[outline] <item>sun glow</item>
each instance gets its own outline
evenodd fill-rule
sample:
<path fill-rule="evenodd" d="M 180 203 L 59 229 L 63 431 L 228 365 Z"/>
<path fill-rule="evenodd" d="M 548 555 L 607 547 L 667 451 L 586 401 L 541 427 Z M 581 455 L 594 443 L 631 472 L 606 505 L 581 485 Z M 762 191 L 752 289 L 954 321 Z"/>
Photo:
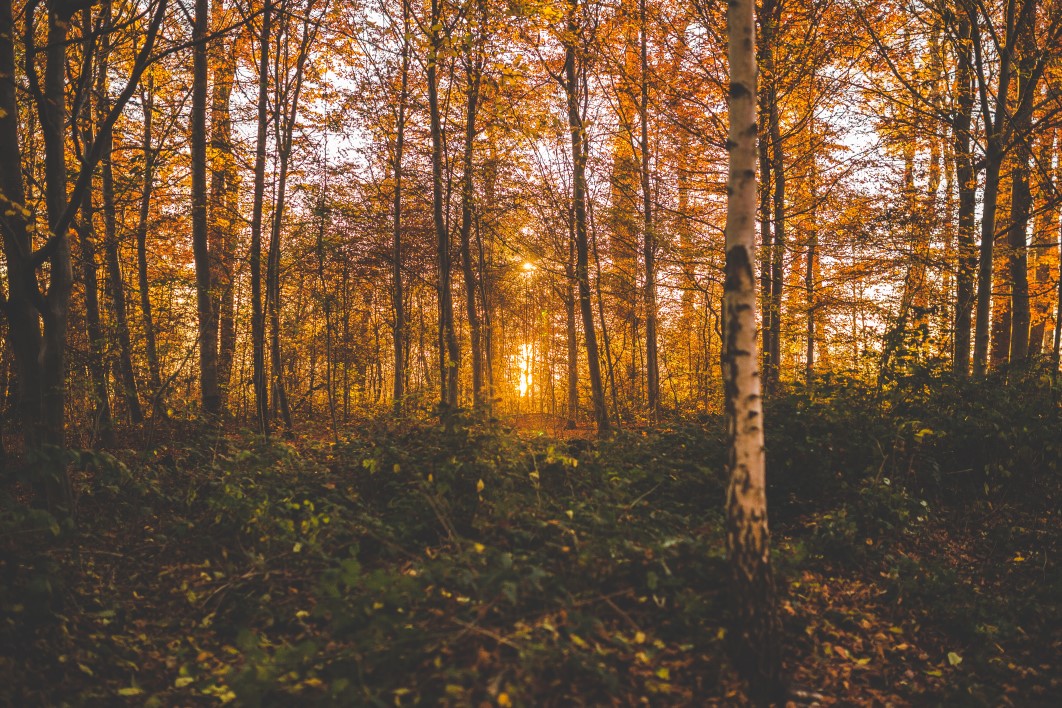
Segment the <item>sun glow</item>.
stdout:
<path fill-rule="evenodd" d="M 533 346 L 529 344 L 520 344 L 520 352 L 517 358 L 517 363 L 519 370 L 519 374 L 517 388 L 520 396 L 524 397 L 528 395 L 532 384 L 532 378 Z"/>

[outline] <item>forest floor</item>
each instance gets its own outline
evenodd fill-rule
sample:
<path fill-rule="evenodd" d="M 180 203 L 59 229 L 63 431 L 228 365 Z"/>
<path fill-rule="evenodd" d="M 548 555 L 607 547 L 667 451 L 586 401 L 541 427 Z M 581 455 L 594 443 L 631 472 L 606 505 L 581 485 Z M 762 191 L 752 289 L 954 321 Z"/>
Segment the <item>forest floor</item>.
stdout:
<path fill-rule="evenodd" d="M 14 705 L 501 705 L 743 705 L 743 688 L 728 663 L 726 582 L 721 515 L 724 488 L 720 421 L 710 418 L 649 432 L 622 432 L 611 440 L 565 439 L 483 422 L 444 430 L 430 424 L 367 423 L 339 444 L 270 442 L 239 436 L 157 444 L 147 451 L 79 456 L 80 522 L 75 530 L 30 512 L 0 528 L 0 703 Z M 888 449 L 859 440 L 859 432 L 882 441 L 879 429 L 797 403 L 778 414 L 788 421 L 769 444 L 780 480 L 771 488 L 771 507 L 787 673 L 819 705 L 1057 705 L 1062 691 L 1062 519 L 1056 418 L 1026 431 L 1040 450 L 1009 452 L 1020 468 L 977 473 L 944 459 L 950 448 L 930 440 L 961 432 L 928 427 L 927 416 L 896 434 L 894 409 Z"/>

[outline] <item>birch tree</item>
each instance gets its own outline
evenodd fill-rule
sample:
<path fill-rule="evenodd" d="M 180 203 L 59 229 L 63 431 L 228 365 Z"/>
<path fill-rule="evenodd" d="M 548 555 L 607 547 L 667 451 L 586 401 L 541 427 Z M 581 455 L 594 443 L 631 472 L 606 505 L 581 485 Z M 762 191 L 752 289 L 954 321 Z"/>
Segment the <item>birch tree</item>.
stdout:
<path fill-rule="evenodd" d="M 736 666 L 749 683 L 750 696 L 756 703 L 767 704 L 783 697 L 779 648 L 780 625 L 775 605 L 775 590 L 770 568 L 766 502 L 764 435 L 760 376 L 757 353 L 755 280 L 753 271 L 757 197 L 756 169 L 757 155 L 756 82 L 757 76 L 753 1 L 731 0 L 727 12 L 728 53 L 730 81 L 729 104 L 727 209 L 725 233 L 726 256 L 723 304 L 724 336 L 722 362 L 729 445 L 726 540 L 731 573 L 736 623 L 731 632 Z"/>

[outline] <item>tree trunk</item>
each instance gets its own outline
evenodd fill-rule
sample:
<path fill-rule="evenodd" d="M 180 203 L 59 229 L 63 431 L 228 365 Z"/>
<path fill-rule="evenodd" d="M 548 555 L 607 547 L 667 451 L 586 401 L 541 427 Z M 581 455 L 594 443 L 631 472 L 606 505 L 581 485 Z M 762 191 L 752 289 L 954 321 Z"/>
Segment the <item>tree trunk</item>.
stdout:
<path fill-rule="evenodd" d="M 761 315 L 763 375 L 762 384 L 764 395 L 770 395 L 779 373 L 779 352 L 781 287 L 784 234 L 784 167 L 778 114 L 774 46 L 780 18 L 780 2 L 776 0 L 764 0 L 759 16 L 763 38 L 757 49 L 758 62 L 765 76 L 757 94 L 766 107 L 759 117 L 759 137 L 758 156 L 761 172 L 761 182 L 759 186 L 760 225 L 761 239 L 764 250 L 760 258 L 762 292 L 760 297 Z"/>
<path fill-rule="evenodd" d="M 91 443 L 112 446 L 114 442 L 113 422 L 109 400 L 106 358 L 106 340 L 101 322 L 94 222 L 95 210 L 91 190 L 87 190 L 82 197 L 81 214 L 77 229 L 80 254 L 86 330 L 89 353 L 88 369 L 93 393 L 94 418 Z M 71 126 L 74 144 L 79 147 L 78 156 L 84 163 L 86 147 L 94 141 L 94 130 L 91 99 L 82 95 L 82 101 L 74 109 L 77 114 Z M 92 9 L 84 9 L 80 12 L 82 20 L 82 54 L 80 86 L 92 86 L 93 59 L 97 49 L 96 41 L 92 32 Z M 105 64 L 99 68 L 100 77 L 104 75 Z"/>
<path fill-rule="evenodd" d="M 1031 138 L 1034 101 L 1038 76 L 1034 71 L 1037 55 L 1035 40 L 1035 12 L 1031 12 L 1028 21 L 1021 23 L 1017 38 L 1017 80 L 1019 104 L 1012 119 L 1012 133 L 1017 136 L 1015 157 L 1011 180 L 1011 222 L 1008 230 L 1011 289 L 1011 305 L 1010 364 L 1023 366 L 1028 358 L 1031 317 L 1028 270 L 1027 232 L 1032 210 L 1032 192 L 1030 184 L 1030 164 L 1032 159 Z M 1025 0 L 1030 5 L 1035 0 Z"/>
<path fill-rule="evenodd" d="M 408 81 L 410 54 L 409 31 L 409 0 L 403 0 L 403 32 L 401 82 L 396 123 L 396 137 L 393 168 L 395 183 L 393 205 L 394 214 L 392 256 L 393 300 L 395 319 L 393 336 L 394 346 L 393 410 L 396 416 L 401 416 L 405 394 L 405 352 L 407 328 L 402 277 L 402 183 L 403 155 L 408 94 Z"/>
<path fill-rule="evenodd" d="M 463 169 L 460 236 L 460 250 L 466 294 L 466 311 L 469 323 L 473 386 L 473 405 L 478 408 L 484 405 L 483 392 L 482 335 L 476 300 L 477 286 L 471 251 L 471 234 L 474 204 L 474 176 L 473 145 L 477 133 L 475 123 L 482 75 L 478 66 L 473 66 L 480 58 L 469 56 L 465 142 L 463 156 Z"/>
<path fill-rule="evenodd" d="M 957 109 L 953 122 L 954 158 L 958 197 L 957 229 L 958 261 L 956 280 L 955 325 L 953 370 L 963 378 L 969 374 L 971 347 L 971 317 L 974 300 L 974 277 L 977 259 L 975 240 L 975 206 L 977 181 L 973 166 L 973 145 L 971 129 L 974 102 L 972 57 L 970 48 L 971 26 L 969 17 L 960 17 L 958 35 L 954 49 L 958 60 L 956 97 Z"/>
<path fill-rule="evenodd" d="M 269 435 L 268 395 L 265 366 L 265 317 L 263 309 L 262 276 L 261 272 L 265 169 L 268 117 L 269 45 L 271 32 L 272 2 L 266 0 L 263 11 L 259 45 L 259 62 L 257 116 L 257 137 L 254 170 L 254 188 L 251 229 L 250 264 L 252 311 L 252 377 L 256 406 L 256 426 L 260 434 Z"/>
<path fill-rule="evenodd" d="M 771 288 L 772 284 L 771 269 L 773 246 L 771 224 L 771 191 L 769 187 L 771 171 L 769 128 L 766 111 L 759 114 L 758 141 L 758 155 L 760 174 L 760 182 L 758 186 L 760 249 L 759 257 L 760 279 L 759 305 L 760 309 L 761 371 L 768 372 L 771 367 L 771 352 L 773 348 L 771 342 L 772 327 Z M 768 94 L 765 81 L 759 91 L 759 101 L 766 106 Z M 769 24 L 763 24 L 764 41 L 769 38 Z M 766 380 L 762 382 L 764 393 L 768 393 L 769 384 Z M 766 42 L 761 42 L 761 53 L 765 51 L 762 47 Z"/>
<path fill-rule="evenodd" d="M 458 402 L 458 376 L 459 352 L 454 323 L 451 281 L 451 264 L 449 235 L 444 215 L 442 126 L 438 92 L 438 64 L 444 43 L 440 0 L 431 0 L 431 10 L 429 34 L 429 54 L 427 64 L 427 76 L 432 152 L 432 190 L 433 222 L 437 242 L 439 315 L 439 329 L 438 334 L 440 366 L 440 416 L 445 419 L 456 409 Z"/>
<path fill-rule="evenodd" d="M 731 635 L 735 651 L 735 665 L 748 682 L 750 698 L 760 705 L 785 699 L 780 657 L 780 625 L 770 564 L 766 501 L 764 439 L 756 338 L 756 298 L 753 268 L 757 192 L 756 185 L 756 66 L 753 0 L 731 0 L 727 11 L 728 53 L 730 69 L 729 111 L 729 160 L 724 297 L 724 344 L 722 357 L 729 444 L 729 483 L 727 495 L 727 546 L 732 575 L 732 595 L 737 610 Z"/>
<path fill-rule="evenodd" d="M 0 0 L 0 189 L 4 203 L 3 216 L 3 240 L 8 290 L 5 312 L 8 325 L 8 339 L 13 355 L 18 387 L 18 417 L 21 422 L 25 450 L 36 450 L 39 446 L 42 409 L 40 363 L 38 359 L 42 337 L 38 309 L 40 294 L 37 276 L 28 256 L 32 249 L 32 240 L 27 228 L 31 212 L 26 208 L 18 121 L 19 107 L 17 91 L 14 37 L 22 34 L 15 29 L 11 0 Z"/>
<path fill-rule="evenodd" d="M 192 239 L 196 276 L 196 289 L 199 330 L 199 353 L 201 398 L 203 414 L 211 420 L 221 413 L 221 398 L 219 386 L 218 365 L 217 319 L 214 315 L 211 288 L 211 263 L 208 239 L 206 122 L 208 77 L 207 36 L 209 24 L 209 0 L 195 0 L 195 13 L 193 35 L 193 74 L 191 120 Z"/>
<path fill-rule="evenodd" d="M 566 272 L 567 280 L 564 289 L 566 324 L 567 354 L 567 403 L 565 428 L 571 430 L 576 428 L 578 416 L 578 349 L 576 319 L 576 291 L 577 285 L 576 272 L 576 241 L 574 231 L 573 215 L 569 220 L 569 251 L 566 266 Z"/>
<path fill-rule="evenodd" d="M 986 167 L 981 230 L 981 243 L 979 253 L 973 371 L 974 377 L 981 378 L 986 374 L 988 366 L 994 241 L 995 237 L 995 224 L 1003 153 L 997 139 L 990 136 L 987 142 L 985 161 Z"/>
<path fill-rule="evenodd" d="M 643 199 L 643 255 L 645 271 L 646 335 L 647 402 L 651 420 L 655 421 L 658 416 L 660 403 L 657 326 L 656 269 L 655 263 L 656 247 L 656 235 L 653 221 L 650 170 L 650 151 L 648 131 L 649 87 L 649 68 L 647 50 L 647 22 L 645 0 L 640 0 L 640 50 L 641 72 L 640 82 L 641 96 L 640 112 L 641 188 Z"/>
<path fill-rule="evenodd" d="M 236 53 L 234 38 L 228 38 L 212 47 L 213 82 L 211 88 L 210 187 L 210 218 L 208 240 L 211 257 L 212 313 L 217 317 L 219 332 L 218 357 L 218 381 L 222 410 L 227 408 L 236 342 L 235 313 L 235 262 L 239 214 L 238 191 L 239 177 L 233 149 L 230 102 L 236 73 Z M 214 7 L 213 25 L 218 28 L 227 24 L 231 14 L 231 8 L 218 1 Z"/>
<path fill-rule="evenodd" d="M 107 289 L 114 316 L 115 333 L 118 341 L 118 367 L 122 390 L 127 412 L 132 423 L 139 424 L 143 418 L 132 359 L 132 347 L 128 321 L 128 313 L 119 255 L 120 247 L 118 233 L 112 160 L 113 150 L 113 134 L 108 131 L 106 135 L 99 138 L 104 141 L 100 164 L 101 168 L 103 208 L 105 234 L 104 246 L 107 269 Z M 109 89 L 107 78 L 109 66 L 109 51 L 104 50 L 100 62 L 98 84 L 98 119 L 102 124 L 110 110 Z M 107 0 L 100 11 L 106 16 L 109 26 L 111 13 L 111 2 Z"/>
<path fill-rule="evenodd" d="M 579 105 L 579 89 L 576 61 L 576 41 L 581 36 L 578 18 L 578 0 L 569 0 L 569 12 L 565 42 L 565 74 L 569 127 L 571 138 L 573 166 L 573 200 L 576 252 L 576 275 L 587 356 L 593 408 L 599 436 L 604 436 L 610 431 L 610 425 L 601 378 L 600 359 L 597 343 L 589 281 L 589 253 L 587 231 L 585 164 L 585 137 L 582 115 Z"/>
<path fill-rule="evenodd" d="M 810 389 L 814 380 L 816 346 L 817 306 L 816 300 L 819 281 L 818 242 L 818 175 L 817 145 L 815 143 L 815 121 L 812 117 L 809 121 L 809 139 L 810 164 L 808 186 L 810 200 L 809 229 L 805 278 L 805 286 L 807 302 L 806 329 L 806 338 L 805 383 Z"/>
<path fill-rule="evenodd" d="M 153 186 L 154 155 L 152 148 L 152 124 L 154 93 L 154 78 L 149 78 L 142 100 L 144 118 L 142 144 L 144 167 L 136 231 L 139 297 L 144 330 L 146 356 L 148 364 L 150 383 L 156 405 L 155 414 L 162 410 L 159 394 L 161 387 L 161 374 L 157 350 L 150 292 L 150 281 L 148 273 L 146 244 L 150 212 L 150 204 Z"/>
<path fill-rule="evenodd" d="M 771 352 L 770 357 L 771 367 L 766 373 L 769 391 L 775 391 L 780 380 L 781 362 L 781 317 L 784 281 L 784 261 L 786 249 L 786 212 L 785 197 L 786 183 L 784 171 L 784 149 L 780 126 L 780 120 L 776 86 L 773 82 L 769 94 L 771 102 L 769 116 L 769 126 L 772 148 L 773 193 L 772 194 L 774 218 L 771 275 L 772 280 L 771 299 Z"/>
<path fill-rule="evenodd" d="M 92 444 L 99 443 L 108 447 L 114 444 L 113 423 L 108 396 L 105 337 L 102 330 L 98 292 L 98 281 L 93 222 L 94 208 L 90 191 L 83 196 L 78 232 L 84 294 L 86 332 L 89 342 L 89 357 L 88 368 L 92 384 L 95 413 Z M 86 143 L 91 142 L 90 132 L 86 137 Z"/>

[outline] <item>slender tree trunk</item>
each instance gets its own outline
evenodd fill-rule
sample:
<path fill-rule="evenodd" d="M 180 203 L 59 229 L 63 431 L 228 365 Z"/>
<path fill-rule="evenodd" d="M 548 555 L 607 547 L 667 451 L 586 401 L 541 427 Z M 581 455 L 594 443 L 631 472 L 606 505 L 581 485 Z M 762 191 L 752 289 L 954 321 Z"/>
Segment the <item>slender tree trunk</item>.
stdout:
<path fill-rule="evenodd" d="M 458 392 L 459 353 L 454 323 L 451 281 L 451 265 L 449 234 L 444 216 L 442 127 L 438 91 L 438 65 L 444 42 L 440 0 L 431 0 L 431 10 L 429 34 L 429 55 L 427 63 L 427 77 L 431 141 L 432 145 L 432 187 L 433 221 L 437 244 L 438 267 L 440 387 L 440 416 L 446 419 L 458 405 Z"/>
<path fill-rule="evenodd" d="M 111 447 L 114 442 L 113 422 L 108 391 L 108 368 L 106 364 L 106 340 L 101 321 L 94 218 L 95 210 L 91 189 L 85 191 L 81 201 L 80 219 L 77 226 L 80 255 L 86 331 L 89 348 L 88 369 L 93 391 L 92 402 L 95 413 L 92 429 L 92 443 Z M 82 54 L 80 86 L 86 89 L 78 105 L 73 106 L 76 115 L 71 127 L 73 142 L 78 148 L 78 156 L 84 165 L 85 152 L 94 139 L 92 104 L 86 88 L 93 85 L 93 73 L 104 76 L 105 64 L 96 67 L 97 44 L 93 33 L 92 8 L 86 8 L 81 11 Z"/>
<path fill-rule="evenodd" d="M 1059 232 L 1060 249 L 1059 250 L 1059 261 L 1057 286 L 1058 292 L 1058 298 L 1056 306 L 1053 351 L 1053 360 L 1054 370 L 1058 376 L 1060 362 L 1060 355 L 1062 355 L 1062 228 Z"/>
<path fill-rule="evenodd" d="M 124 401 L 131 422 L 135 424 L 142 422 L 143 416 L 132 359 L 132 347 L 128 319 L 128 311 L 119 255 L 120 247 L 118 232 L 112 159 L 113 151 L 113 134 L 109 131 L 105 137 L 100 164 L 101 170 L 103 209 L 105 234 L 104 246 L 107 269 L 107 288 L 114 316 L 114 322 L 118 345 L 118 367 Z M 100 61 L 98 87 L 98 115 L 101 123 L 110 111 L 109 86 L 107 81 L 109 52 L 104 51 Z M 101 9 L 110 24 L 111 2 L 107 0 Z"/>
<path fill-rule="evenodd" d="M 396 137 L 393 169 L 395 182 L 393 204 L 394 217 L 392 255 L 393 301 L 395 320 L 393 337 L 394 343 L 393 411 L 396 416 L 401 415 L 405 396 L 405 352 L 407 328 L 402 277 L 402 183 L 403 155 L 408 94 L 408 81 L 410 54 L 409 37 L 409 0 L 403 0 L 403 34 L 401 79 L 396 126 Z"/>
<path fill-rule="evenodd" d="M 728 53 L 730 69 L 729 114 L 729 161 L 724 298 L 724 345 L 722 354 L 729 447 L 729 483 L 727 495 L 727 546 L 732 575 L 732 595 L 737 610 L 731 635 L 735 651 L 735 665 L 748 682 L 750 698 L 760 704 L 785 700 L 780 657 L 780 625 L 770 564 L 765 481 L 764 434 L 757 355 L 755 278 L 753 271 L 757 189 L 756 185 L 756 70 L 754 8 L 753 0 L 731 0 L 727 7 Z"/>
<path fill-rule="evenodd" d="M 771 352 L 770 356 L 771 366 L 766 373 L 769 391 L 774 391 L 779 383 L 781 367 L 781 350 L 780 346 L 784 277 L 784 261 L 786 249 L 786 206 L 785 202 L 786 184 L 784 169 L 784 147 L 781 133 L 777 89 L 772 80 L 770 96 L 769 126 L 772 148 L 772 171 L 774 180 L 772 197 L 774 217 L 771 274 L 772 279 L 771 300 Z"/>
<path fill-rule="evenodd" d="M 269 44 L 271 35 L 272 3 L 266 0 L 263 11 L 259 41 L 258 114 L 256 151 L 254 167 L 254 188 L 251 229 L 250 264 L 252 311 L 252 378 L 256 404 L 256 421 L 259 434 L 269 435 L 269 420 L 268 397 L 265 364 L 265 317 L 263 309 L 262 276 L 261 271 L 266 149 L 268 121 Z"/>
<path fill-rule="evenodd" d="M 95 423 L 93 427 L 94 443 L 98 442 L 107 447 L 114 445 L 113 423 L 108 394 L 105 339 L 102 328 L 98 292 L 98 282 L 93 222 L 94 208 L 91 196 L 91 191 L 87 191 L 82 200 L 81 217 L 78 230 L 84 296 L 86 331 L 89 342 L 89 358 L 88 367 L 92 384 L 95 413 Z M 85 143 L 91 142 L 91 132 L 86 130 Z"/>
<path fill-rule="evenodd" d="M 972 57 L 969 43 L 971 36 L 971 25 L 968 17 L 960 17 L 958 35 L 954 50 L 958 59 L 956 95 L 957 110 L 953 122 L 954 158 L 958 197 L 957 234 L 958 265 L 956 279 L 954 353 L 953 370 L 963 378 L 969 374 L 971 347 L 971 317 L 974 300 L 974 277 L 977 259 L 975 240 L 975 219 L 976 177 L 973 166 L 971 125 L 974 102 Z"/>
<path fill-rule="evenodd" d="M 981 234 L 981 243 L 979 253 L 974 348 L 973 375 L 978 378 L 984 377 L 988 368 L 993 260 L 996 215 L 1003 153 L 997 139 L 990 136 L 987 143 L 986 154 L 986 173 L 983 194 L 983 204 Z"/>
<path fill-rule="evenodd" d="M 466 294 L 466 312 L 469 324 L 473 385 L 473 401 L 476 408 L 484 406 L 483 390 L 482 335 L 476 300 L 477 286 L 471 251 L 471 232 L 473 221 L 474 197 L 474 174 L 473 147 L 477 132 L 475 126 L 482 74 L 477 66 L 470 66 L 468 75 L 465 142 L 463 156 L 463 169 L 460 236 L 460 250 Z M 479 57 L 470 57 L 469 61 L 473 64 L 479 61 Z"/>
<path fill-rule="evenodd" d="M 809 125 L 810 138 L 809 147 L 811 154 L 810 158 L 809 193 L 811 203 L 809 216 L 810 224 L 808 239 L 805 285 L 807 301 L 805 383 L 809 388 L 813 385 L 815 368 L 817 311 L 817 293 L 819 277 L 818 248 L 818 161 L 816 155 L 817 146 L 815 142 L 814 120 L 812 119 Z"/>
<path fill-rule="evenodd" d="M 161 378 L 150 294 L 150 280 L 148 275 L 146 242 L 150 215 L 150 204 L 154 180 L 154 156 L 152 148 L 152 125 L 154 90 L 154 78 L 149 78 L 142 102 L 144 118 L 143 126 L 142 149 L 144 163 L 136 231 L 139 297 L 144 330 L 145 345 L 151 388 L 156 397 L 161 387 Z"/>
<path fill-rule="evenodd" d="M 211 291 L 211 262 L 208 242 L 206 124 L 208 78 L 207 37 L 209 23 L 209 0 L 195 0 L 195 13 L 193 35 L 193 74 L 191 120 L 192 238 L 196 275 L 196 289 L 199 325 L 199 351 L 201 396 L 203 413 L 209 418 L 215 418 L 221 413 L 221 399 L 218 378 L 217 320 L 214 315 Z"/>
<path fill-rule="evenodd" d="M 1030 182 L 1030 164 L 1032 160 L 1032 119 L 1038 74 L 1034 74 L 1037 52 L 1035 41 L 1035 24 L 1036 14 L 1034 10 L 1026 23 L 1022 21 L 1017 38 L 1017 83 L 1020 102 L 1012 119 L 1013 132 L 1017 137 L 1011 183 L 1011 222 L 1008 229 L 1009 243 L 1009 265 L 1011 284 L 1011 307 L 1010 362 L 1014 365 L 1023 366 L 1028 358 L 1031 317 L 1028 269 L 1027 233 L 1032 210 L 1032 192 Z M 1035 0 L 1026 0 L 1028 4 Z"/>
<path fill-rule="evenodd" d="M 475 236 L 478 258 L 480 299 L 483 307 L 482 330 L 484 379 L 485 389 L 484 395 L 489 409 L 493 406 L 494 396 L 493 356 L 494 349 L 493 342 L 493 316 L 491 307 L 489 270 L 480 227 L 480 216 L 476 213 L 475 230 Z M 488 203 L 493 202 L 492 178 L 488 177 L 485 187 Z"/>
<path fill-rule="evenodd" d="M 576 242 L 574 230 L 574 216 L 569 217 L 569 251 L 566 266 L 566 272 L 567 280 L 564 289 L 567 347 L 567 390 L 566 429 L 575 429 L 577 425 L 578 413 L 578 350 L 576 316 L 577 285 L 576 272 Z"/>
<path fill-rule="evenodd" d="M 772 281 L 771 270 L 773 247 L 771 223 L 771 192 L 770 188 L 771 168 L 768 112 L 761 112 L 759 116 L 758 141 L 758 155 L 760 175 L 760 182 L 758 186 L 760 249 L 759 259 L 760 279 L 759 308 L 760 306 L 761 371 L 766 372 L 771 369 L 771 335 L 773 331 L 772 322 L 771 291 Z M 759 89 L 760 104 L 767 105 L 767 81 L 763 81 L 764 86 Z M 766 51 L 762 48 L 769 36 L 769 24 L 763 23 L 764 40 L 761 44 L 760 53 Z M 761 383 L 765 394 L 769 393 L 769 382 L 765 380 Z"/>
<path fill-rule="evenodd" d="M 581 36 L 578 18 L 578 0 L 569 0 L 569 13 L 567 24 L 565 63 L 564 67 L 573 163 L 573 200 L 576 252 L 576 275 L 587 356 L 593 408 L 599 436 L 604 436 L 610 431 L 610 425 L 602 383 L 589 280 L 589 255 L 585 187 L 585 136 L 582 115 L 579 105 L 579 87 L 576 63 L 576 41 Z"/>
<path fill-rule="evenodd" d="M 777 16 L 778 0 L 763 0 L 759 14 L 759 21 L 763 37 L 757 48 L 758 65 L 764 74 L 757 89 L 760 104 L 767 108 L 758 115 L 758 158 L 760 170 L 760 181 L 758 188 L 761 243 L 760 266 L 761 291 L 760 295 L 762 358 L 762 386 L 764 395 L 770 395 L 775 378 L 774 373 L 777 367 L 777 360 L 773 358 L 777 349 L 773 340 L 777 331 L 775 325 L 779 314 L 774 305 L 773 291 L 775 280 L 774 267 L 776 251 L 781 252 L 781 246 L 776 242 L 777 224 L 772 230 L 773 204 L 772 176 L 776 162 L 772 153 L 781 149 L 773 140 L 778 117 L 771 111 L 777 102 L 774 88 L 775 74 L 774 40 L 777 30 Z"/>
<path fill-rule="evenodd" d="M 985 182 L 983 197 L 980 252 L 979 256 L 973 370 L 975 377 L 982 377 L 987 373 L 992 302 L 993 256 L 1001 170 L 1005 153 L 1004 145 L 1010 131 L 1008 122 L 1010 84 L 1013 73 L 1014 41 L 1017 13 L 1016 6 L 1017 0 L 1008 0 L 1005 7 L 1006 45 L 999 59 L 999 76 L 995 96 L 995 105 L 990 105 L 990 92 L 986 82 L 979 21 L 971 20 L 971 31 L 974 59 L 982 112 L 985 123 Z M 1023 4 L 1022 22 L 1030 9 L 1035 9 L 1035 3 L 1029 0 Z"/>
<path fill-rule="evenodd" d="M 270 322 L 272 384 L 275 404 L 278 408 L 286 431 L 290 432 L 292 428 L 291 413 L 283 381 L 282 356 L 280 332 L 281 326 L 280 314 L 281 306 L 280 272 L 282 227 L 286 202 L 286 188 L 295 127 L 304 75 L 305 63 L 318 26 L 311 14 L 312 2 L 307 7 L 303 19 L 294 72 L 290 80 L 284 80 L 280 78 L 284 72 L 278 53 L 275 59 L 274 72 L 277 78 L 277 89 L 275 93 L 275 137 L 280 164 L 275 193 L 276 199 L 273 212 L 270 244 L 267 265 L 267 278 L 266 306 Z"/>
<path fill-rule="evenodd" d="M 237 68 L 235 38 L 228 37 L 212 47 L 213 82 L 211 88 L 210 187 L 210 219 L 208 237 L 212 268 L 211 277 L 213 312 L 217 316 L 219 332 L 218 357 L 218 377 L 222 410 L 227 408 L 231 382 L 236 340 L 235 313 L 235 262 L 239 215 L 238 192 L 239 177 L 233 149 L 230 102 Z M 231 5 L 216 1 L 212 18 L 215 28 L 227 24 L 231 15 Z"/>
<path fill-rule="evenodd" d="M 641 71 L 640 83 L 641 95 L 640 112 L 641 188 L 643 199 L 643 255 L 645 270 L 646 338 L 647 399 L 650 416 L 654 422 L 658 416 L 660 403 L 657 331 L 656 266 L 656 235 L 653 221 L 650 170 L 650 152 L 648 128 L 649 90 L 649 77 L 646 0 L 640 0 L 640 51 Z"/>

